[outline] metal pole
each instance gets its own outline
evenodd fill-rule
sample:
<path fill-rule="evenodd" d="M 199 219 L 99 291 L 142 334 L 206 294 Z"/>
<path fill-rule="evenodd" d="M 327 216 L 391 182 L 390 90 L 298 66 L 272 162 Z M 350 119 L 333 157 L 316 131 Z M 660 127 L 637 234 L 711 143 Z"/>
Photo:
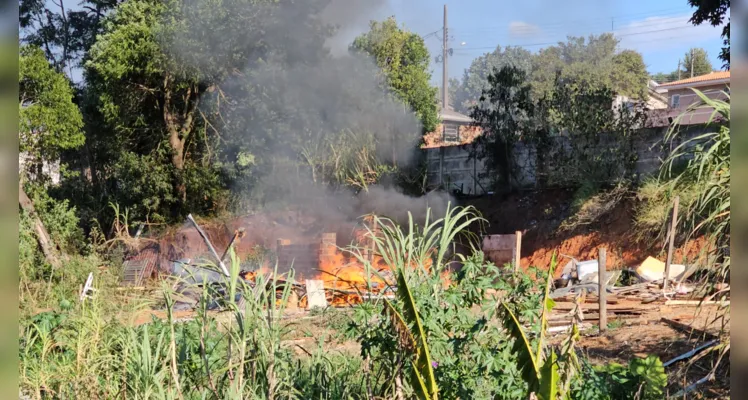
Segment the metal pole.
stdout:
<path fill-rule="evenodd" d="M 598 287 L 599 309 L 599 330 L 601 333 L 607 330 L 607 297 L 605 280 L 606 272 L 606 248 L 599 248 L 598 265 Z"/>
<path fill-rule="evenodd" d="M 203 239 L 210 251 L 218 261 L 219 266 L 226 277 L 230 276 L 229 272 L 227 268 L 223 262 L 205 233 L 203 231 L 194 219 L 190 213 L 187 217 L 190 222 L 194 225 L 200 235 Z"/>
<path fill-rule="evenodd" d="M 691 70 L 690 77 L 693 78 L 694 74 L 694 68 L 693 70 L 694 62 L 694 52 L 692 48 L 691 50 Z"/>
<path fill-rule="evenodd" d="M 447 15 L 447 6 L 445 3 L 443 14 L 443 60 L 443 69 L 442 86 L 443 84 L 442 93 L 442 110 L 448 110 L 448 68 L 447 64 L 448 52 L 448 38 Z"/>
<path fill-rule="evenodd" d="M 676 196 L 674 200 L 673 211 L 670 230 L 669 235 L 669 239 L 667 259 L 665 267 L 663 286 L 663 291 L 667 291 L 668 288 L 670 268 L 672 261 L 674 246 L 674 239 L 676 231 L 677 217 L 678 213 L 679 201 L 679 196 Z"/>

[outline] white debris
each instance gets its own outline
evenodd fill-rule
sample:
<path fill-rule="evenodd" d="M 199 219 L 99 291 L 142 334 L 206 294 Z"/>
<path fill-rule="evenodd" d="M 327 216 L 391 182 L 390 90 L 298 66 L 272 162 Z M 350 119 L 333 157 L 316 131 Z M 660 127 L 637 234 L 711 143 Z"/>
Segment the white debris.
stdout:
<path fill-rule="evenodd" d="M 306 280 L 305 283 L 306 287 L 307 305 L 307 309 L 320 308 L 326 308 L 327 304 L 324 289 L 324 282 L 321 280 Z"/>

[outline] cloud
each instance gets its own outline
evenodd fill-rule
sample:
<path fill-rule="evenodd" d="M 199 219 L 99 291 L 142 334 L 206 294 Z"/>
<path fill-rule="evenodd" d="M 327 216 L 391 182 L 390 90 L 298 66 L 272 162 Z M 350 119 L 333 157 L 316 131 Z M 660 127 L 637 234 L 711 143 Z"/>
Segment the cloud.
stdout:
<path fill-rule="evenodd" d="M 689 22 L 691 14 L 684 14 L 677 16 L 664 16 L 652 17 L 632 22 L 620 28 L 615 28 L 615 35 L 621 39 L 620 48 L 637 50 L 643 53 L 680 47 L 690 47 L 719 38 L 723 27 L 714 27 L 707 24 L 695 26 Z"/>
<path fill-rule="evenodd" d="M 542 30 L 539 26 L 529 23 L 521 21 L 512 21 L 509 25 L 509 33 L 511 37 L 520 38 L 536 38 L 542 34 Z"/>

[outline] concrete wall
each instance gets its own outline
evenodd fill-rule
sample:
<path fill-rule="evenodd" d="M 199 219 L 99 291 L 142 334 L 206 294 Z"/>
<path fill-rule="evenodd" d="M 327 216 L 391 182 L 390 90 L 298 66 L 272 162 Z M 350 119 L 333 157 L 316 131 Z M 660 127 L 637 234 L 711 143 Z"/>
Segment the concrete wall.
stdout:
<path fill-rule="evenodd" d="M 441 186 L 451 192 L 457 190 L 467 195 L 481 195 L 493 191 L 491 177 L 479 177 L 486 172 L 484 160 L 478 160 L 470 155 L 475 151 L 475 145 L 452 146 L 424 149 L 428 165 L 427 176 L 429 187 L 434 188 Z M 671 149 L 683 141 L 705 132 L 707 130 L 702 126 L 683 128 L 675 143 L 663 143 L 668 128 L 643 129 L 634 134 L 633 148 L 637 156 L 635 179 L 642 179 L 655 173 L 659 170 L 662 160 L 670 153 Z M 514 165 L 511 174 L 511 188 L 538 188 L 539 172 L 537 168 L 537 152 L 534 146 L 520 141 L 515 146 L 513 153 Z M 570 149 L 571 145 L 567 137 L 558 137 L 552 149 Z M 615 146 L 615 138 L 611 136 L 601 140 L 600 145 L 602 150 L 608 146 Z M 563 167 L 559 165 L 548 165 L 547 170 L 558 172 Z"/>

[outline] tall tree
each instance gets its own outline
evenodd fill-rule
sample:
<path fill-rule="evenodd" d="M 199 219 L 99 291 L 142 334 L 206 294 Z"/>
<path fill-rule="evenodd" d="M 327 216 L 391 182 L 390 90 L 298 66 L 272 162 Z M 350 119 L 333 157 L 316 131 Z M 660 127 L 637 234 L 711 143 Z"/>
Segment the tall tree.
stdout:
<path fill-rule="evenodd" d="M 520 47 L 513 47 L 511 46 L 505 47 L 498 46 L 493 52 L 483 54 L 472 61 L 470 67 L 466 69 L 461 80 L 450 80 L 450 99 L 455 110 L 465 113 L 470 112 L 471 108 L 476 104 L 481 96 L 483 90 L 488 88 L 490 84 L 487 77 L 495 70 L 499 70 L 505 66 L 512 66 L 517 68 L 529 76 L 532 68 L 532 54 L 527 50 Z"/>
<path fill-rule="evenodd" d="M 20 151 L 26 155 L 25 171 L 29 176 L 42 181 L 46 180 L 42 168 L 45 163 L 58 162 L 62 151 L 79 147 L 84 143 L 83 122 L 80 110 L 73 102 L 73 89 L 64 75 L 54 70 L 45 57 L 42 50 L 34 46 L 24 46 L 20 48 L 19 69 L 19 133 Z"/>
<path fill-rule="evenodd" d="M 303 7 L 289 0 L 281 2 L 243 0 L 199 1 L 187 3 L 180 1 L 133 0 L 122 4 L 105 22 L 105 30 L 91 50 L 86 65 L 86 73 L 93 110 L 105 124 L 100 131 L 91 131 L 99 145 L 99 171 L 113 171 L 104 178 L 111 186 L 130 182 L 136 188 L 130 192 L 148 200 L 133 198 L 121 205 L 136 207 L 142 204 L 163 214 L 173 210 L 177 216 L 189 206 L 188 201 L 200 201 L 221 187 L 222 164 L 215 162 L 217 140 L 228 139 L 222 135 L 236 123 L 222 115 L 248 94 L 236 85 L 248 69 L 280 60 L 288 66 L 325 55 L 321 49 L 326 36 L 319 34 L 313 17 L 326 3 L 322 1 L 305 2 Z M 288 39 L 290 26 L 278 20 L 298 11 L 311 23 L 298 23 L 303 32 L 294 33 L 295 40 Z M 251 155 L 244 154 L 244 161 L 249 160 Z M 214 207 L 209 202 L 203 207 Z"/>
<path fill-rule="evenodd" d="M 612 84 L 619 94 L 623 94 L 635 99 L 643 100 L 648 98 L 647 86 L 649 79 L 644 61 L 641 54 L 632 50 L 624 50 L 613 56 L 612 60 L 613 64 L 611 79 Z"/>
<path fill-rule="evenodd" d="M 693 77 L 710 73 L 713 71 L 712 65 L 708 58 L 708 55 L 705 49 L 701 48 L 691 48 L 684 56 L 682 66 L 682 77 L 685 78 Z"/>
<path fill-rule="evenodd" d="M 430 55 L 421 36 L 399 27 L 393 16 L 381 22 L 372 21 L 368 32 L 354 39 L 350 49 L 355 52 L 365 52 L 372 56 L 386 75 L 388 84 L 392 91 L 403 101 L 411 107 L 422 123 L 424 131 L 434 131 L 438 122 L 438 112 L 435 100 L 438 89 L 430 84 L 431 74 L 429 69 Z"/>
<path fill-rule="evenodd" d="M 614 35 L 608 33 L 597 36 L 592 35 L 586 39 L 582 37 L 569 37 L 566 42 L 560 42 L 557 46 L 553 46 L 542 49 L 533 59 L 533 67 L 532 80 L 534 97 L 539 98 L 550 98 L 556 86 L 557 78 L 573 82 L 578 85 L 585 85 L 591 88 L 611 88 L 615 93 L 638 99 L 646 98 L 646 86 L 648 74 L 639 54 L 630 50 L 622 52 L 617 52 L 619 41 Z"/>
<path fill-rule="evenodd" d="M 63 0 L 19 0 L 19 25 L 22 42 L 40 47 L 57 71 L 61 72 L 70 73 L 72 68 L 78 67 L 85 54 L 94 42 L 97 34 L 101 33 L 101 22 L 107 13 L 117 6 L 120 0 L 86 0 L 78 4 L 79 9 L 74 10 Z"/>
<path fill-rule="evenodd" d="M 713 26 L 718 26 L 723 25 L 725 16 L 727 17 L 727 24 L 724 25 L 722 30 L 723 46 L 719 58 L 724 62 L 723 69 L 730 69 L 730 0 L 688 0 L 689 5 L 696 8 L 690 20 L 691 24 L 698 25 L 706 22 Z"/>
<path fill-rule="evenodd" d="M 531 98 L 531 88 L 527 79 L 527 73 L 518 67 L 507 65 L 499 69 L 495 69 L 487 77 L 488 88 L 483 89 L 478 103 L 473 106 L 470 115 L 477 125 L 483 129 L 484 133 L 478 140 L 483 144 L 478 151 L 477 157 L 487 159 L 486 165 L 490 176 L 499 177 L 492 184 L 497 185 L 507 185 L 511 184 L 514 156 L 514 144 L 524 136 L 528 136 L 534 131 L 531 127 L 536 107 Z"/>

